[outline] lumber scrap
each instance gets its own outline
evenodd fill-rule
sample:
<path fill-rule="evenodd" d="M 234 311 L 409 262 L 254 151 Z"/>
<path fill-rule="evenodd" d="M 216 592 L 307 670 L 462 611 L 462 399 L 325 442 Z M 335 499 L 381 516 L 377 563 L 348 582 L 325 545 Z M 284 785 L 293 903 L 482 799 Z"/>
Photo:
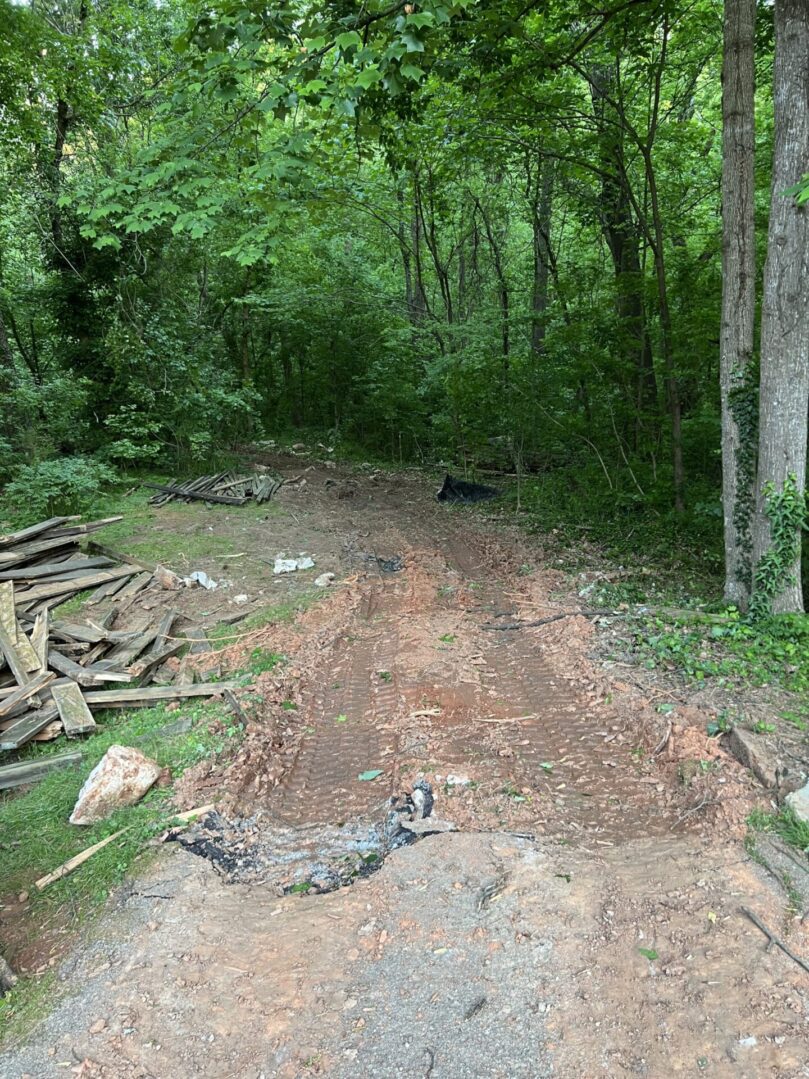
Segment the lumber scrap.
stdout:
<path fill-rule="evenodd" d="M 54 538 L 59 537 L 73 537 L 85 535 L 92 533 L 111 524 L 116 523 L 124 519 L 122 515 L 117 515 L 107 518 L 99 519 L 81 524 L 65 527 L 60 527 L 49 530 L 49 535 Z"/>
<path fill-rule="evenodd" d="M 0 702 L 0 719 L 13 713 L 17 706 L 23 703 L 29 702 L 36 708 L 39 702 L 33 699 L 57 677 L 51 672 L 44 670 L 33 677 L 27 684 L 20 686 L 14 691 L 4 696 Z"/>
<path fill-rule="evenodd" d="M 8 632 L 5 624 L 0 624 L 0 653 L 4 658 L 19 686 L 25 686 L 31 679 L 26 664 L 17 648 L 16 640 L 12 639 L 12 635 Z"/>
<path fill-rule="evenodd" d="M 165 646 L 168 637 L 176 620 L 180 616 L 180 612 L 173 608 L 168 611 L 160 621 L 152 648 L 152 652 L 157 652 Z"/>
<path fill-rule="evenodd" d="M 41 891 L 49 885 L 73 872 L 99 851 L 129 830 L 125 828 L 119 830 L 102 840 L 69 859 L 52 872 L 38 879 L 35 883 L 37 889 Z"/>
<path fill-rule="evenodd" d="M 26 566 L 24 569 L 0 570 L 0 580 L 32 581 L 39 578 L 74 572 L 89 572 L 91 568 L 110 567 L 115 565 L 115 561 L 105 556 L 98 556 L 90 558 L 69 558 L 63 561 L 56 561 Z M 66 579 L 61 576 L 57 579 Z"/>
<path fill-rule="evenodd" d="M 15 604 L 27 603 L 60 596 L 68 592 L 77 590 L 75 585 L 71 582 L 57 582 L 53 584 L 44 584 L 31 587 L 24 591 L 18 591 L 15 597 Z M 81 579 L 80 590 L 84 590 L 124 577 L 130 577 L 136 572 L 131 565 L 90 574 Z"/>
<path fill-rule="evenodd" d="M 19 545 L 34 537 L 72 521 L 78 521 L 80 516 L 69 516 L 55 517 L 38 523 L 16 532 L 0 536 L 0 548 Z"/>
<path fill-rule="evenodd" d="M 92 686 L 112 682 L 132 682 L 132 675 L 127 672 L 100 668 L 96 666 L 82 666 L 52 648 L 48 655 L 48 665 L 55 670 L 65 675 L 81 686 Z"/>
<path fill-rule="evenodd" d="M 161 649 L 151 651 L 132 665 L 129 669 L 132 676 L 141 680 L 141 685 L 146 686 L 152 678 L 157 669 L 168 659 L 174 656 L 185 647 L 185 640 L 171 641 Z"/>
<path fill-rule="evenodd" d="M 139 574 L 129 581 L 125 583 L 121 591 L 117 593 L 115 599 L 117 603 L 122 604 L 126 601 L 132 600 L 136 595 L 150 584 L 153 576 L 151 571 L 146 571 Z"/>
<path fill-rule="evenodd" d="M 96 723 L 85 702 L 78 684 L 74 681 L 63 685 L 53 686 L 52 694 L 64 727 L 64 731 L 69 736 L 87 733 L 96 730 Z"/>
<path fill-rule="evenodd" d="M 31 643 L 39 661 L 41 668 L 45 669 L 47 665 L 47 659 L 49 635 L 49 614 L 47 610 L 37 614 L 31 634 Z"/>
<path fill-rule="evenodd" d="M 125 563 L 150 573 L 154 573 L 155 564 L 109 547 L 94 540 L 90 540 L 87 544 L 87 549 L 98 554 L 98 555 L 107 557 L 118 563 Z"/>
<path fill-rule="evenodd" d="M 173 487 L 151 483 L 143 483 L 142 486 L 189 499 L 236 506 L 244 505 L 248 499 L 243 497 L 239 498 L 223 495 L 215 495 L 209 492 L 185 490 L 181 488 Z"/>
<path fill-rule="evenodd" d="M 44 757 L 35 760 L 16 763 L 0 767 L 0 789 L 8 789 L 36 782 L 52 771 L 67 767 L 80 763 L 82 759 L 82 753 L 77 751 L 52 756 Z"/>
<path fill-rule="evenodd" d="M 35 712 L 28 713 L 0 734 L 0 750 L 5 751 L 16 750 L 29 741 L 59 715 L 56 705 L 51 703 Z"/>
<path fill-rule="evenodd" d="M 90 707 L 109 708 L 140 706 L 146 707 L 164 700 L 172 700 L 192 697 L 221 695 L 226 689 L 234 690 L 239 688 L 239 683 L 223 681 L 218 683 L 208 683 L 185 686 L 161 686 L 115 690 L 90 691 L 85 694 L 85 700 Z"/>

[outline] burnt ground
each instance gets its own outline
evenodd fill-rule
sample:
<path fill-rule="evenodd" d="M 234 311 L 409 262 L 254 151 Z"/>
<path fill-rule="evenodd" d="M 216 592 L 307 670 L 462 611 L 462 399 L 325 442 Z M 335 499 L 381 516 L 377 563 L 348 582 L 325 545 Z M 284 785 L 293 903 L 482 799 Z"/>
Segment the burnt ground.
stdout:
<path fill-rule="evenodd" d="M 576 610 L 581 603 L 538 545 L 487 511 L 439 505 L 423 475 L 355 472 L 315 464 L 302 487 L 285 489 L 268 519 L 210 512 L 193 527 L 238 532 L 241 574 L 230 591 L 177 593 L 192 619 L 220 617 L 238 587 L 254 603 L 299 594 L 317 572 L 335 571 L 337 582 L 291 624 L 270 625 L 233 641 L 217 659 L 224 669 L 241 669 L 257 648 L 286 656 L 284 664 L 258 676 L 246 702 L 250 718 L 243 747 L 226 766 L 201 765 L 182 779 L 177 794 L 180 808 L 216 801 L 218 810 L 121 891 L 99 928 L 66 959 L 59 975 L 66 994 L 26 1045 L 6 1054 L 3 1075 L 196 1076 L 554 1077 L 703 1075 L 796 1077 L 809 1075 L 809 979 L 739 911 L 748 906 L 799 954 L 809 954 L 809 927 L 787 913 L 786 897 L 744 850 L 745 818 L 764 795 L 754 779 L 705 730 L 709 714 L 690 700 L 661 716 L 655 691 L 623 671 L 605 667 L 593 620 L 572 616 L 535 628 L 505 629 L 516 621 Z M 457 828 L 406 843 L 390 820 L 390 798 L 402 801 L 418 779 L 429 781 L 436 798 L 433 815 Z M 317 570 L 277 580 L 263 561 L 279 551 L 311 553 Z M 281 472 L 300 474 L 302 466 L 285 461 Z"/>

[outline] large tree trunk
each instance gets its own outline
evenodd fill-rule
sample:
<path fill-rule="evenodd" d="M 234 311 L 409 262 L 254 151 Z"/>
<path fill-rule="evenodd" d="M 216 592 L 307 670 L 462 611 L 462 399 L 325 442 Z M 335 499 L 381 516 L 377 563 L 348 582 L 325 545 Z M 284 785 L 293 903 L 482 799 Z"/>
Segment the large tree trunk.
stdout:
<path fill-rule="evenodd" d="M 749 377 L 753 357 L 756 301 L 755 288 L 754 159 L 755 137 L 754 96 L 754 61 L 756 0 L 725 0 L 723 86 L 723 162 L 722 185 L 723 228 L 723 284 L 720 341 L 720 362 L 725 570 L 725 599 L 743 611 L 748 607 L 751 582 L 751 521 L 754 502 L 755 469 L 754 424 Z"/>
<path fill-rule="evenodd" d="M 809 5 L 806 0 L 775 0 L 774 129 L 774 160 L 767 254 L 762 301 L 759 459 L 756 512 L 753 538 L 754 588 L 762 588 L 756 573 L 764 556 L 772 549 L 773 538 L 767 513 L 766 487 L 771 484 L 776 493 L 782 491 L 788 478 L 793 475 L 799 492 L 804 492 L 807 454 L 807 406 L 809 402 L 809 205 L 797 206 L 795 199 L 783 194 L 809 171 Z M 800 571 L 800 528 L 794 528 L 796 557 L 779 581 L 779 589 L 773 600 L 774 613 L 803 611 Z"/>

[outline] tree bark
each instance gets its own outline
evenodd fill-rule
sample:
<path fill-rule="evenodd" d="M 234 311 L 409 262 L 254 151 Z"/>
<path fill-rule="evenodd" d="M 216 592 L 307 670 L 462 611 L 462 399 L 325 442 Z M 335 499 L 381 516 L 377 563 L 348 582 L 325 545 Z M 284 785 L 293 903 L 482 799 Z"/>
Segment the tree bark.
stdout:
<path fill-rule="evenodd" d="M 752 423 L 749 380 L 754 348 L 755 320 L 755 178 L 754 171 L 755 125 L 754 97 L 755 81 L 755 30 L 756 0 L 725 0 L 724 14 L 722 211 L 723 215 L 723 281 L 720 341 L 720 371 L 725 571 L 724 599 L 745 611 L 749 603 L 751 580 L 751 527 L 754 502 L 755 468 Z"/>
<path fill-rule="evenodd" d="M 546 316 L 549 300 L 549 284 L 551 260 L 550 253 L 550 236 L 554 172 L 552 163 L 546 159 L 541 165 L 532 202 L 533 256 L 534 260 L 533 273 L 531 346 L 534 353 L 543 352 L 546 330 Z"/>
<path fill-rule="evenodd" d="M 753 531 L 754 572 L 763 556 L 771 549 L 772 535 L 766 512 L 765 486 L 771 483 L 779 493 L 792 474 L 800 493 L 805 489 L 807 450 L 807 405 L 809 401 L 809 205 L 798 206 L 794 198 L 783 194 L 809 171 L 809 5 L 805 0 L 775 0 L 774 125 L 774 158 L 767 256 L 764 272 L 761 330 L 761 364 L 759 418 L 759 456 L 756 512 Z M 803 601 L 800 574 L 800 528 L 795 531 L 797 555 L 773 602 L 774 613 L 803 611 Z"/>

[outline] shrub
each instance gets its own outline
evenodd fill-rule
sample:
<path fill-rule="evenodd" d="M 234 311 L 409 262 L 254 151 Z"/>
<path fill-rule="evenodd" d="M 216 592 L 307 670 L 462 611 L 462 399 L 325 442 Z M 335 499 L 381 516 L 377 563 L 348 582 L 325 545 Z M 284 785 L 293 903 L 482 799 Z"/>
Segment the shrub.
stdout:
<path fill-rule="evenodd" d="M 2 500 L 3 512 L 17 522 L 26 524 L 57 514 L 64 515 L 85 512 L 97 498 L 101 487 L 117 480 L 117 475 L 113 468 L 91 457 L 75 456 L 74 457 L 49 459 L 33 465 L 22 465 L 15 470 L 12 480 L 5 487 Z"/>

